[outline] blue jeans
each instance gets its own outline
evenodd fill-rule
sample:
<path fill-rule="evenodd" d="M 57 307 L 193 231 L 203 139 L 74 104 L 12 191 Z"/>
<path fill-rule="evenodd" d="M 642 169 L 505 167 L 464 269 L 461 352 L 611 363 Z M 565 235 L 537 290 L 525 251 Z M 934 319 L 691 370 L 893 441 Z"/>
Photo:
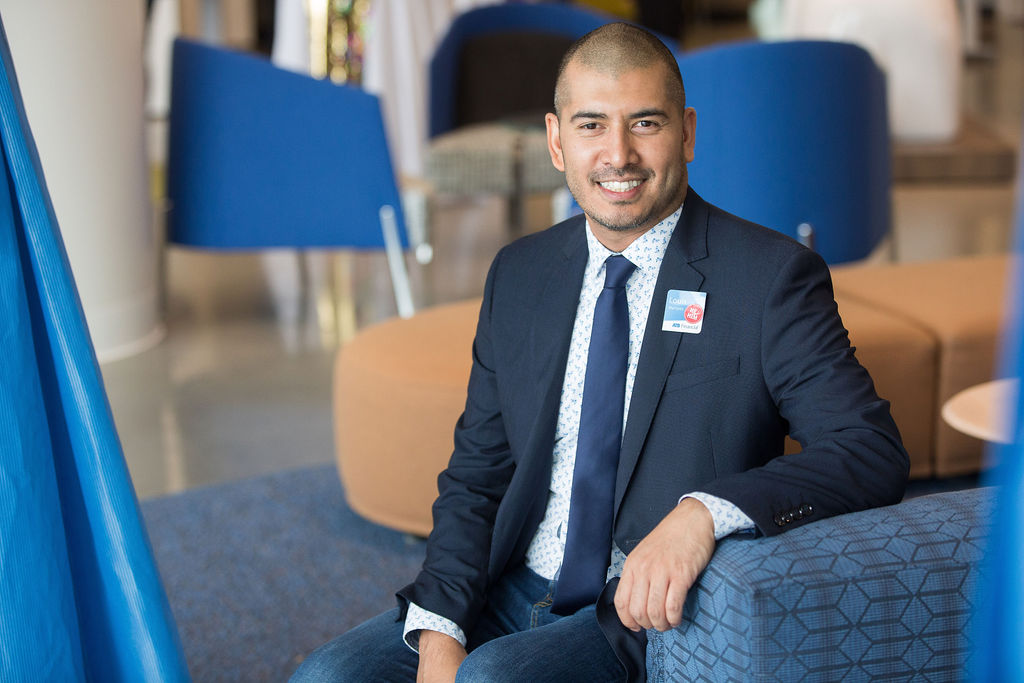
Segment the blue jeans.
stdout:
<path fill-rule="evenodd" d="M 468 656 L 459 669 L 456 682 L 511 682 L 623 681 L 625 671 L 599 628 L 593 605 L 569 616 L 559 617 L 549 612 L 554 582 L 543 579 L 527 568 L 522 567 L 507 574 L 489 593 L 487 605 L 475 628 L 468 636 Z M 291 679 L 293 683 L 319 683 L 343 681 L 415 681 L 418 655 L 407 646 L 402 637 L 404 625 L 396 608 L 366 622 L 314 651 L 303 663 Z"/>

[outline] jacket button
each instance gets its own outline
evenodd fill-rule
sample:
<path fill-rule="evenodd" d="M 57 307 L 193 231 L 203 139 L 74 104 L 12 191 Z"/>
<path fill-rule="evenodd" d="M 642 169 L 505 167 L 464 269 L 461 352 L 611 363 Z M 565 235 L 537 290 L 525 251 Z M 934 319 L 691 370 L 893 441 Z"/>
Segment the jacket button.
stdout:
<path fill-rule="evenodd" d="M 802 516 L 808 516 L 813 514 L 814 508 L 809 504 L 805 504 L 800 507 L 799 511 Z"/>
<path fill-rule="evenodd" d="M 781 527 L 785 525 L 785 521 L 782 515 L 776 514 L 773 519 L 776 525 Z"/>
<path fill-rule="evenodd" d="M 794 516 L 793 512 L 787 512 L 784 517 L 784 519 L 787 524 L 792 522 L 793 520 L 794 522 Z"/>

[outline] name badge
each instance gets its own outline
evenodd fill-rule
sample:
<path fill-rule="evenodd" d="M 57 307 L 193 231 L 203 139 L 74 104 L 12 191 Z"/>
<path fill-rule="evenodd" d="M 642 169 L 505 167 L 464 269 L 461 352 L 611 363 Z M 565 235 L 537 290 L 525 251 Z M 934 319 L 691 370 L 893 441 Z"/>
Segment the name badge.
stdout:
<path fill-rule="evenodd" d="M 701 332 L 705 312 L 706 292 L 675 290 L 668 290 L 662 328 L 663 331 L 697 334 Z"/>

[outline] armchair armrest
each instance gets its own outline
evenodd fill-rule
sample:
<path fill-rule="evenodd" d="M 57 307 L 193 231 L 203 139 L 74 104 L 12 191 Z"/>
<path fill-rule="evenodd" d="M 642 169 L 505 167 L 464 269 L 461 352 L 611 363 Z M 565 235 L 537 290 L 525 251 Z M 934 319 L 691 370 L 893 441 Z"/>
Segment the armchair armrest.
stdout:
<path fill-rule="evenodd" d="M 991 528 L 995 490 L 983 488 L 924 496 L 892 506 L 834 517 L 770 538 L 744 539 L 736 536 L 723 540 L 685 605 L 683 624 L 667 633 L 648 631 L 647 668 L 649 681 L 708 680 L 839 680 L 928 674 L 929 678 L 961 679 L 970 649 L 971 619 L 981 576 L 985 540 Z"/>

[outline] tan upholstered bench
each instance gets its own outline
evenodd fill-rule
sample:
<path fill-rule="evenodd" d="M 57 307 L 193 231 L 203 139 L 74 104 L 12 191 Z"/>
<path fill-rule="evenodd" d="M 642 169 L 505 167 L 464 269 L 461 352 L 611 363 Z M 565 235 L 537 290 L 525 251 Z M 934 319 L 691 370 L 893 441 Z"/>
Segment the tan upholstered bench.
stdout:
<path fill-rule="evenodd" d="M 892 415 L 898 426 L 911 462 L 910 477 L 926 477 L 932 474 L 932 451 L 938 413 L 934 408 L 936 385 L 935 370 L 938 352 L 938 344 L 932 335 L 895 315 L 843 293 L 837 293 L 836 298 L 839 312 L 848 331 L 858 359 L 872 376 L 878 395 L 890 401 Z"/>
<path fill-rule="evenodd" d="M 938 418 L 942 402 L 961 389 L 991 378 L 1000 323 L 1007 258 L 997 257 L 902 265 L 836 267 L 833 274 L 838 306 L 859 360 L 873 376 L 878 393 L 888 400 L 911 457 L 911 477 L 949 476 L 977 471 L 981 465 L 982 443 L 953 431 Z M 339 351 L 334 384 L 337 461 L 350 506 L 371 521 L 424 536 L 431 528 L 430 508 L 436 493 L 436 475 L 445 467 L 453 447 L 453 428 L 464 406 L 479 299 L 428 309 L 407 320 L 395 319 L 365 329 Z"/>
<path fill-rule="evenodd" d="M 960 390 L 993 378 L 997 344 L 1003 320 L 1006 285 L 1010 262 L 1006 255 L 997 255 L 907 264 L 837 267 L 833 269 L 833 280 L 838 299 L 854 301 L 899 318 L 931 336 L 936 342 L 935 391 L 931 412 L 938 417 L 942 404 Z M 912 454 L 915 464 L 915 475 L 945 477 L 977 472 L 981 468 L 984 445 L 981 441 L 956 431 L 936 416 L 929 467 L 920 465 L 921 454 Z M 898 426 L 905 431 L 911 426 L 900 419 L 898 401 L 891 397 Z M 853 338 L 855 324 L 847 326 Z"/>

